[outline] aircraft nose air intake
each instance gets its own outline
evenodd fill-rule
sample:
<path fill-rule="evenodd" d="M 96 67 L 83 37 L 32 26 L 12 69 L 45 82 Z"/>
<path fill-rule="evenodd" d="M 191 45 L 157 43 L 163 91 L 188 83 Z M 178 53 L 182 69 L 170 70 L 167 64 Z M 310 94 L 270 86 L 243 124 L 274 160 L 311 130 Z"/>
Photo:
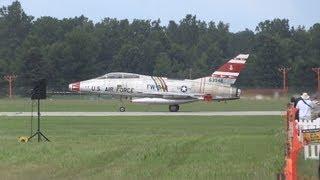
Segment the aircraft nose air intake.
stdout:
<path fill-rule="evenodd" d="M 73 83 L 69 84 L 69 90 L 72 91 L 79 92 L 80 90 L 80 82 L 75 82 L 77 83 Z"/>

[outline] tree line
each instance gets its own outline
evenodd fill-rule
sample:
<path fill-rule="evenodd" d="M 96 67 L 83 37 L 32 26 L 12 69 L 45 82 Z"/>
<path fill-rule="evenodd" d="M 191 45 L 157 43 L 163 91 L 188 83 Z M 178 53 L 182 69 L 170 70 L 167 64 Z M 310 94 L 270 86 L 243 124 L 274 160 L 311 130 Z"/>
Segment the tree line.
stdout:
<path fill-rule="evenodd" d="M 314 89 L 315 75 L 310 68 L 320 66 L 320 24 L 316 23 L 307 30 L 304 26 L 290 27 L 288 19 L 279 19 L 267 20 L 259 23 L 254 31 L 247 29 L 235 33 L 229 31 L 229 24 L 222 22 L 207 22 L 199 20 L 193 15 L 186 15 L 180 22 L 171 21 L 165 26 L 161 25 L 160 20 L 153 21 L 136 19 L 131 22 L 126 19 L 120 20 L 113 18 L 106 18 L 96 23 L 83 16 L 61 19 L 45 16 L 36 19 L 24 12 L 19 2 L 15 1 L 11 5 L 0 7 L 0 75 L 14 74 L 18 76 L 15 84 L 19 91 L 25 91 L 26 87 L 30 87 L 30 83 L 41 78 L 47 78 L 50 87 L 56 90 L 65 90 L 70 82 L 92 78 L 110 72 L 121 71 L 151 75 L 181 78 L 196 78 L 209 75 L 216 69 L 230 58 L 240 53 L 249 53 L 250 57 L 246 68 L 240 76 L 238 83 L 241 87 L 254 88 L 280 88 L 282 83 L 281 74 L 277 69 L 281 67 L 290 67 L 289 78 L 290 87 L 307 90 Z M 6 82 L 2 79 L 0 83 L 2 89 L 6 86 Z"/>

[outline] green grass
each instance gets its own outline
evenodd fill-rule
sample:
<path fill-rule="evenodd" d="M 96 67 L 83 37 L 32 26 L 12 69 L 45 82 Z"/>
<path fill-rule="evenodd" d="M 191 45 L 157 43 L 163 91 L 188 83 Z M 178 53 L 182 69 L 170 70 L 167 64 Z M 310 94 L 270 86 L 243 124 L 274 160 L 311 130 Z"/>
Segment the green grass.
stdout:
<path fill-rule="evenodd" d="M 304 155 L 303 151 L 305 151 L 302 149 L 299 155 L 298 164 L 298 179 L 315 180 L 319 180 L 319 166 L 320 168 L 319 160 L 309 160 L 311 159 L 306 160 L 304 159 Z"/>
<path fill-rule="evenodd" d="M 274 110 L 276 111 L 283 110 L 289 100 L 286 98 L 282 98 L 278 99 L 257 100 L 247 99 L 243 99 L 231 101 L 223 102 L 197 102 L 186 104 L 182 104 L 180 108 L 181 111 L 235 111 L 262 110 L 260 111 L 269 110 Z M 46 99 L 41 101 L 42 104 L 41 107 L 43 111 L 117 111 L 120 106 L 120 102 L 118 100 L 104 99 L 102 98 L 98 99 L 97 96 L 86 96 L 83 98 L 80 97 L 76 98 L 60 98 L 54 97 Z M 24 98 L 18 98 L 16 99 L 0 99 L 0 112 L 11 111 L 31 111 L 31 100 Z M 143 105 L 133 104 L 127 101 L 125 103 L 126 111 L 161 111 L 168 112 L 168 105 Z"/>
<path fill-rule="evenodd" d="M 242 116 L 234 117 L 159 117 L 44 117 L 42 121 L 43 130 L 52 142 L 48 143 L 38 143 L 34 141 L 27 143 L 19 143 L 16 137 L 27 134 L 26 122 L 28 118 L 14 117 L 0 117 L 0 179 L 275 179 L 277 173 L 281 170 L 283 162 L 284 143 L 283 123 L 282 118 L 277 116 L 258 117 L 246 117 Z"/>

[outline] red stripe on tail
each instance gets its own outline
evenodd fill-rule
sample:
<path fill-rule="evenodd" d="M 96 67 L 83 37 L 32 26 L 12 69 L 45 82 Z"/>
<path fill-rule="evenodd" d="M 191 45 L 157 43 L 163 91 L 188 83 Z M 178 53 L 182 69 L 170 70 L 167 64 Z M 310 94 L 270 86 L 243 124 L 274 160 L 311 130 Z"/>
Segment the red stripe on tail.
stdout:
<path fill-rule="evenodd" d="M 217 71 L 226 72 L 235 72 L 240 73 L 241 71 L 245 66 L 245 64 L 231 63 L 227 62 L 229 63 L 227 63 L 220 67 Z"/>

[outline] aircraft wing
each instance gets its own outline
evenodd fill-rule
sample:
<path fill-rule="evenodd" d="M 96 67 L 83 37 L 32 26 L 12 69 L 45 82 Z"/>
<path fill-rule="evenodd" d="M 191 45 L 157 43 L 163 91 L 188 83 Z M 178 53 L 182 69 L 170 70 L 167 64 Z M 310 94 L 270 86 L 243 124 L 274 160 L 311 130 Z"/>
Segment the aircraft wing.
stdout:
<path fill-rule="evenodd" d="M 182 93 L 164 92 L 137 92 L 138 94 L 142 94 L 138 96 L 145 97 L 156 97 L 170 99 L 195 99 L 209 101 L 213 100 L 215 101 L 219 101 L 232 100 L 239 99 L 239 97 L 232 97 L 216 96 L 212 96 L 207 94 L 191 93 Z"/>
<path fill-rule="evenodd" d="M 136 92 L 137 94 L 141 94 L 138 96 L 149 97 L 154 97 L 167 98 L 180 99 L 184 99 L 188 98 L 193 99 L 198 99 L 203 96 L 204 96 L 204 94 L 190 93 L 181 93 L 165 92 Z"/>

